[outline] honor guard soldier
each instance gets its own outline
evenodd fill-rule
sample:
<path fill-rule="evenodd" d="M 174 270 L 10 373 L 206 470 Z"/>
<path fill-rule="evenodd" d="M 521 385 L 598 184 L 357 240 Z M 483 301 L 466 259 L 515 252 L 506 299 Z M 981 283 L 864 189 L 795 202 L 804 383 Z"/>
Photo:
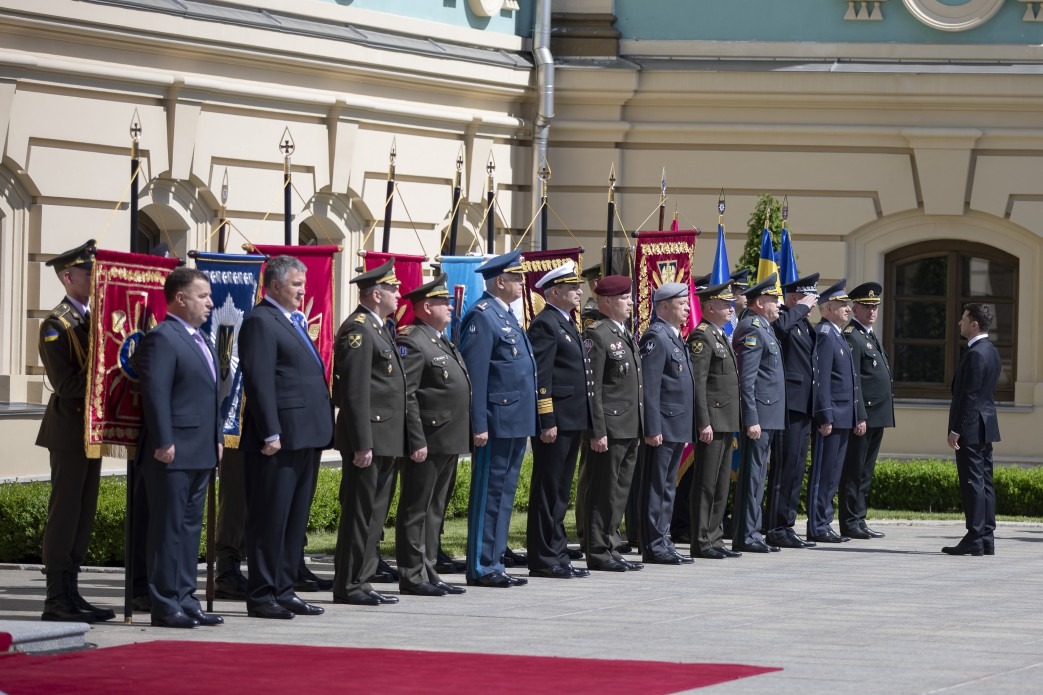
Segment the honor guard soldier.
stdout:
<path fill-rule="evenodd" d="M 697 292 L 702 310 L 702 319 L 688 339 L 697 396 L 694 403 L 697 439 L 690 492 L 691 556 L 709 559 L 723 559 L 742 555 L 725 546 L 721 526 L 727 505 L 733 444 L 736 432 L 740 427 L 739 385 L 736 358 L 729 339 L 722 330 L 733 314 L 733 296 L 728 282 L 703 288 Z"/>
<path fill-rule="evenodd" d="M 53 267 L 65 291 L 65 297 L 40 324 L 39 352 L 52 390 L 35 444 L 49 450 L 51 489 L 43 538 L 42 556 L 46 578 L 46 596 L 42 619 L 48 621 L 96 622 L 115 618 L 114 610 L 91 606 L 78 592 L 78 574 L 89 543 L 96 510 L 100 478 L 100 458 L 87 458 L 85 451 L 85 413 L 91 324 L 89 307 L 94 244 L 93 239 L 46 262 L 46 266 Z"/>
<path fill-rule="evenodd" d="M 573 567 L 568 551 L 564 524 L 579 447 L 584 434 L 591 426 L 590 407 L 591 369 L 573 313 L 580 308 L 581 280 L 576 274 L 574 261 L 569 260 L 546 273 L 534 286 L 543 293 L 547 305 L 531 321 L 527 332 L 537 364 L 537 406 L 540 424 L 540 435 L 532 438 L 533 465 L 527 525 L 528 566 L 530 576 L 565 578 L 590 575 L 587 570 Z"/>
<path fill-rule="evenodd" d="M 735 297 L 733 315 L 730 321 L 730 328 L 725 328 L 726 332 L 729 336 L 733 335 L 738 322 L 744 317 L 749 299 L 744 292 L 750 287 L 749 278 L 751 272 L 749 268 L 741 268 L 731 275 L 730 278 L 733 296 Z"/>
<path fill-rule="evenodd" d="M 691 311 L 689 286 L 674 282 L 661 285 L 652 293 L 655 317 L 641 337 L 639 343 L 642 372 L 644 379 L 644 456 L 639 492 L 640 541 L 644 563 L 677 565 L 691 563 L 692 559 L 679 553 L 670 537 L 670 528 L 679 466 L 685 446 L 693 441 L 696 392 L 691 360 L 679 329 L 686 325 Z"/>
<path fill-rule="evenodd" d="M 427 450 L 407 441 L 407 421 L 416 415 L 416 398 L 407 402 L 406 376 L 395 342 L 386 325 L 386 319 L 396 311 L 400 294 L 393 260 L 357 276 L 350 281 L 359 287 L 359 306 L 341 325 L 335 340 L 334 394 L 340 408 L 336 432 L 336 445 L 342 456 L 341 515 L 336 546 L 333 597 L 335 602 L 373 606 L 398 602 L 398 597 L 386 596 L 374 590 L 369 580 L 377 572 L 379 539 L 387 513 L 398 458 L 408 454 L 415 462 L 426 458 Z"/>
<path fill-rule="evenodd" d="M 396 521 L 396 555 L 401 593 L 428 596 L 465 593 L 465 589 L 442 581 L 436 568 L 441 528 L 459 456 L 470 452 L 472 434 L 470 427 L 471 384 L 463 358 L 444 333 L 453 317 L 444 273 L 435 279 L 416 288 L 402 298 L 412 303 L 414 322 L 403 329 L 396 340 L 405 372 L 409 399 L 416 401 L 416 409 L 407 411 L 408 439 L 413 450 L 426 450 L 426 457 L 420 460 L 415 455 L 400 466 L 401 488 Z"/>
<path fill-rule="evenodd" d="M 590 294 L 584 304 L 581 313 L 581 317 L 582 325 L 584 329 L 591 323 L 598 318 L 597 303 L 595 292 L 596 283 L 600 280 L 602 272 L 601 264 L 596 264 L 582 270 L 581 276 L 587 283 Z"/>
<path fill-rule="evenodd" d="M 865 431 L 865 413 L 849 348 L 841 332 L 850 316 L 845 289 L 846 280 L 842 280 L 821 293 L 818 302 L 822 318 L 816 329 L 816 339 L 813 354 L 814 380 L 813 384 L 814 440 L 812 451 L 812 467 L 809 475 L 807 508 L 808 516 L 807 539 L 819 543 L 838 543 L 850 540 L 847 536 L 838 535 L 830 526 L 834 516 L 833 499 L 836 494 L 850 435 L 862 436 Z"/>
<path fill-rule="evenodd" d="M 618 534 L 636 465 L 642 432 L 643 408 L 642 380 L 638 346 L 624 323 L 631 316 L 633 304 L 631 279 L 625 276 L 609 275 L 597 283 L 598 309 L 603 318 L 593 322 L 584 333 L 584 345 L 589 357 L 593 374 L 592 403 L 592 432 L 587 456 L 588 484 L 583 523 L 583 542 L 589 569 L 620 572 L 643 569 L 643 564 L 624 559 L 617 549 L 625 543 Z"/>
<path fill-rule="evenodd" d="M 768 478 L 765 529 L 767 543 L 786 548 L 813 547 L 816 543 L 799 538 L 794 530 L 805 473 L 812 420 L 812 385 L 814 377 L 812 362 L 812 354 L 816 335 L 808 318 L 811 309 L 817 302 L 817 284 L 820 274 L 814 273 L 782 286 L 785 304 L 780 307 L 780 315 L 772 327 L 782 349 L 786 381 L 786 427 L 774 449 Z"/>
<path fill-rule="evenodd" d="M 864 435 L 849 441 L 840 483 L 839 500 L 840 534 L 857 539 L 881 538 L 886 534 L 869 528 L 866 522 L 869 494 L 884 429 L 895 426 L 893 402 L 893 378 L 888 359 L 873 328 L 878 315 L 882 289 L 880 283 L 866 282 L 848 292 L 854 316 L 844 331 L 855 367 L 857 380 L 866 414 L 866 430 Z"/>
<path fill-rule="evenodd" d="M 489 260 L 477 269 L 485 281 L 485 292 L 472 306 L 462 320 L 460 350 L 466 363 L 472 384 L 471 417 L 474 447 L 468 521 L 467 584 L 503 588 L 527 583 L 528 579 L 507 575 L 502 558 L 507 547 L 509 526 L 519 474 L 528 439 L 537 433 L 536 366 L 531 345 L 510 305 L 523 296 L 524 274 L 520 252 L 516 250 Z"/>
<path fill-rule="evenodd" d="M 733 337 L 733 345 L 736 355 L 740 386 L 741 416 L 744 438 L 733 516 L 733 550 L 763 553 L 779 551 L 779 547 L 765 543 L 762 533 L 762 504 L 765 476 L 774 439 L 785 426 L 785 395 L 783 357 L 771 325 L 779 316 L 778 304 L 781 293 L 775 273 L 745 292 L 748 304 L 746 316 L 740 320 Z"/>

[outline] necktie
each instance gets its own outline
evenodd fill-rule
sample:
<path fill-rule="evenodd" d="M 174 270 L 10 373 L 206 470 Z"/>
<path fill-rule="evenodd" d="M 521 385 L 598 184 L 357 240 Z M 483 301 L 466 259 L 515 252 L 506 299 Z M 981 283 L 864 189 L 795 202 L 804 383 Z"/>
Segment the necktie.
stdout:
<path fill-rule="evenodd" d="M 193 336 L 195 341 L 204 355 L 205 360 L 207 364 L 212 377 L 216 382 L 216 373 L 213 361 L 213 357 L 201 331 L 197 330 Z"/>
<path fill-rule="evenodd" d="M 307 326 L 307 321 L 305 315 L 299 311 L 294 311 L 290 317 L 292 322 L 296 328 L 301 339 L 306 343 L 314 357 L 319 361 L 318 353 L 308 333 Z"/>

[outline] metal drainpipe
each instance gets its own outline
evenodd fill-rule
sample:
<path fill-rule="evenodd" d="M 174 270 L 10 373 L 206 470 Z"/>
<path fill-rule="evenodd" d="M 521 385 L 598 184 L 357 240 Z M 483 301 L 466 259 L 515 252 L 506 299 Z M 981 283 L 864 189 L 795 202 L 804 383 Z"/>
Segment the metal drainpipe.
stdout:
<path fill-rule="evenodd" d="M 540 180 L 538 174 L 541 163 L 546 156 L 550 121 L 554 116 L 554 60 L 550 50 L 551 12 L 551 0 L 538 0 L 536 6 L 533 37 L 533 55 L 535 60 L 537 83 L 537 106 L 533 129 L 532 164 L 531 170 L 532 188 L 531 203 L 532 217 L 535 217 L 540 205 Z M 534 237 L 539 238 L 538 232 Z"/>

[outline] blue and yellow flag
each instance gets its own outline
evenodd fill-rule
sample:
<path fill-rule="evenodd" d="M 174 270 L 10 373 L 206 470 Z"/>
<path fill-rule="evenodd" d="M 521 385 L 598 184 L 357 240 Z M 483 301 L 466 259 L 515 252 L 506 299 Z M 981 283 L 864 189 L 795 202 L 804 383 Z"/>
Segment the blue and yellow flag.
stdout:
<path fill-rule="evenodd" d="M 776 261 L 772 238 L 770 229 L 765 228 L 763 232 L 759 263 L 758 264 L 757 283 L 762 282 L 768 278 L 772 273 L 776 274 L 776 281 L 775 286 L 779 296 L 782 294 L 778 277 L 779 269 L 778 264 Z"/>
<path fill-rule="evenodd" d="M 796 264 L 795 257 L 788 229 L 784 226 L 782 230 L 781 239 L 781 243 L 779 253 L 780 281 L 783 285 L 794 282 L 799 278 L 799 272 Z"/>

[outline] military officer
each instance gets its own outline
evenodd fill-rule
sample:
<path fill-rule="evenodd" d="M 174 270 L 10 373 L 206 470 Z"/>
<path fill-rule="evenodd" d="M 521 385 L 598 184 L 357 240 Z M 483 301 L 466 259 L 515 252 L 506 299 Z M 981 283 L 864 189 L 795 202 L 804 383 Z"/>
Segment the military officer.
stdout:
<path fill-rule="evenodd" d="M 340 492 L 341 514 L 336 546 L 333 597 L 335 602 L 372 606 L 399 602 L 397 597 L 384 595 L 374 590 L 369 580 L 377 571 L 378 545 L 387 511 L 398 458 L 408 454 L 415 463 L 427 457 L 427 448 L 407 440 L 407 420 L 417 416 L 415 397 L 408 402 L 405 372 L 396 345 L 385 324 L 387 317 L 396 311 L 400 294 L 393 259 L 383 265 L 354 277 L 350 282 L 359 286 L 359 306 L 341 325 L 335 340 L 334 394 L 340 408 L 337 421 L 336 444 L 342 456 L 343 474 Z"/>
<path fill-rule="evenodd" d="M 643 559 L 646 563 L 677 565 L 691 563 L 691 558 L 678 552 L 670 536 L 670 525 L 676 488 L 677 473 L 685 446 L 692 442 L 695 423 L 694 407 L 696 392 L 691 360 L 680 332 L 681 327 L 686 325 L 691 309 L 688 285 L 674 282 L 661 285 L 653 293 L 655 317 L 641 337 L 639 344 L 641 364 L 644 381 L 643 425 L 645 458 L 640 479 L 639 498 L 640 539 Z"/>
<path fill-rule="evenodd" d="M 462 320 L 460 349 L 471 377 L 472 393 L 471 417 L 474 448 L 468 522 L 467 584 L 502 588 L 527 584 L 526 578 L 507 575 L 502 558 L 507 547 L 509 526 L 519 474 L 528 439 L 537 433 L 536 366 L 531 345 L 510 305 L 523 297 L 524 277 L 520 252 L 516 250 L 489 260 L 476 270 L 485 278 L 485 292 L 472 306 Z"/>
<path fill-rule="evenodd" d="M 744 439 L 733 513 L 733 550 L 763 553 L 779 551 L 778 546 L 766 544 L 761 533 L 764 482 L 773 441 L 785 424 L 785 397 L 783 360 L 781 349 L 771 328 L 779 313 L 778 304 L 781 292 L 775 273 L 745 291 L 748 312 L 736 328 L 733 339 L 740 385 L 741 417 Z"/>
<path fill-rule="evenodd" d="M 407 408 L 408 439 L 413 450 L 426 450 L 426 459 L 403 460 L 400 467 L 401 487 L 396 523 L 396 556 L 402 593 L 429 596 L 464 593 L 465 589 L 442 581 L 436 567 L 441 528 L 458 458 L 470 451 L 470 381 L 463 358 L 443 333 L 453 317 L 445 273 L 405 295 L 404 299 L 412 303 L 415 320 L 399 334 L 397 342 L 406 376 L 408 398 L 416 403 L 416 408 Z"/>
<path fill-rule="evenodd" d="M 48 621 L 96 622 L 115 618 L 114 611 L 90 605 L 78 592 L 78 576 L 91 534 L 96 510 L 100 477 L 100 458 L 88 458 L 85 453 L 85 415 L 90 331 L 90 296 L 94 240 L 46 261 L 54 270 L 65 291 L 65 297 L 40 324 L 39 352 L 52 390 L 35 444 L 49 450 L 51 487 L 42 551 L 46 580 L 46 596 L 42 619 Z"/>
<path fill-rule="evenodd" d="M 600 280 L 602 273 L 601 264 L 596 264 L 584 269 L 581 273 L 583 280 L 587 282 L 588 290 L 590 294 L 584 304 L 581 313 L 582 324 L 584 328 L 598 318 L 597 307 L 597 302 L 595 292 L 595 285 Z"/>
<path fill-rule="evenodd" d="M 814 377 L 812 394 L 815 426 L 811 468 L 808 484 L 808 539 L 817 543 L 838 543 L 850 540 L 847 536 L 838 535 L 830 526 L 834 516 L 833 499 L 837 492 L 849 437 L 853 431 L 856 436 L 864 436 L 866 416 L 849 347 L 841 332 L 850 315 L 845 288 L 846 280 L 842 280 L 821 293 L 818 302 L 822 318 L 817 327 L 813 358 Z"/>
<path fill-rule="evenodd" d="M 643 569 L 643 564 L 624 559 L 618 550 L 624 543 L 618 532 L 631 486 L 642 432 L 643 389 L 638 347 L 625 324 L 632 312 L 632 281 L 627 276 L 610 275 L 598 282 L 595 290 L 598 297 L 598 309 L 603 318 L 593 322 L 584 332 L 584 345 L 591 363 L 592 375 L 592 432 L 587 457 L 589 481 L 584 509 L 583 542 L 589 569 L 620 572 Z"/>
<path fill-rule="evenodd" d="M 589 575 L 589 571 L 572 566 L 563 524 L 569 501 L 572 481 L 582 436 L 591 427 L 590 406 L 590 365 L 572 312 L 579 308 L 581 296 L 580 278 L 576 275 L 574 262 L 570 260 L 546 273 L 534 286 L 543 293 L 547 305 L 533 319 L 528 329 L 537 365 L 537 405 L 540 422 L 540 435 L 532 438 L 533 465 L 527 525 L 528 564 L 530 577 L 569 578 Z"/>
<path fill-rule="evenodd" d="M 786 381 L 786 427 L 774 449 L 769 473 L 765 525 L 766 538 L 770 544 L 787 548 L 814 547 L 814 542 L 800 539 L 793 530 L 797 514 L 804 479 L 812 418 L 812 352 L 816 335 L 808 318 L 810 310 L 817 302 L 817 285 L 819 274 L 815 273 L 782 286 L 786 303 L 780 307 L 780 317 L 771 325 L 782 349 Z"/>
<path fill-rule="evenodd" d="M 866 282 L 848 292 L 854 316 L 844 331 L 855 367 L 856 377 L 866 414 L 866 430 L 863 436 L 849 440 L 840 482 L 839 502 L 840 532 L 847 537 L 860 539 L 879 538 L 886 534 L 869 528 L 866 523 L 867 501 L 884 429 L 895 425 L 893 403 L 893 378 L 887 357 L 873 328 L 881 302 L 882 286 L 875 282 Z"/>
<path fill-rule="evenodd" d="M 690 501 L 691 556 L 709 559 L 723 559 L 742 555 L 724 546 L 721 526 L 728 498 L 732 452 L 735 433 L 740 426 L 739 385 L 735 355 L 730 342 L 723 329 L 732 315 L 734 298 L 728 282 L 701 288 L 697 293 L 702 310 L 702 319 L 689 336 L 688 344 L 695 380 L 695 422 L 697 438 L 689 497 Z"/>
<path fill-rule="evenodd" d="M 747 304 L 749 300 L 745 293 L 750 286 L 749 279 L 751 272 L 750 268 L 741 268 L 730 276 L 731 287 L 734 298 L 734 311 L 728 327 L 725 328 L 726 334 L 732 336 L 738 323 L 743 317 L 747 308 Z"/>

